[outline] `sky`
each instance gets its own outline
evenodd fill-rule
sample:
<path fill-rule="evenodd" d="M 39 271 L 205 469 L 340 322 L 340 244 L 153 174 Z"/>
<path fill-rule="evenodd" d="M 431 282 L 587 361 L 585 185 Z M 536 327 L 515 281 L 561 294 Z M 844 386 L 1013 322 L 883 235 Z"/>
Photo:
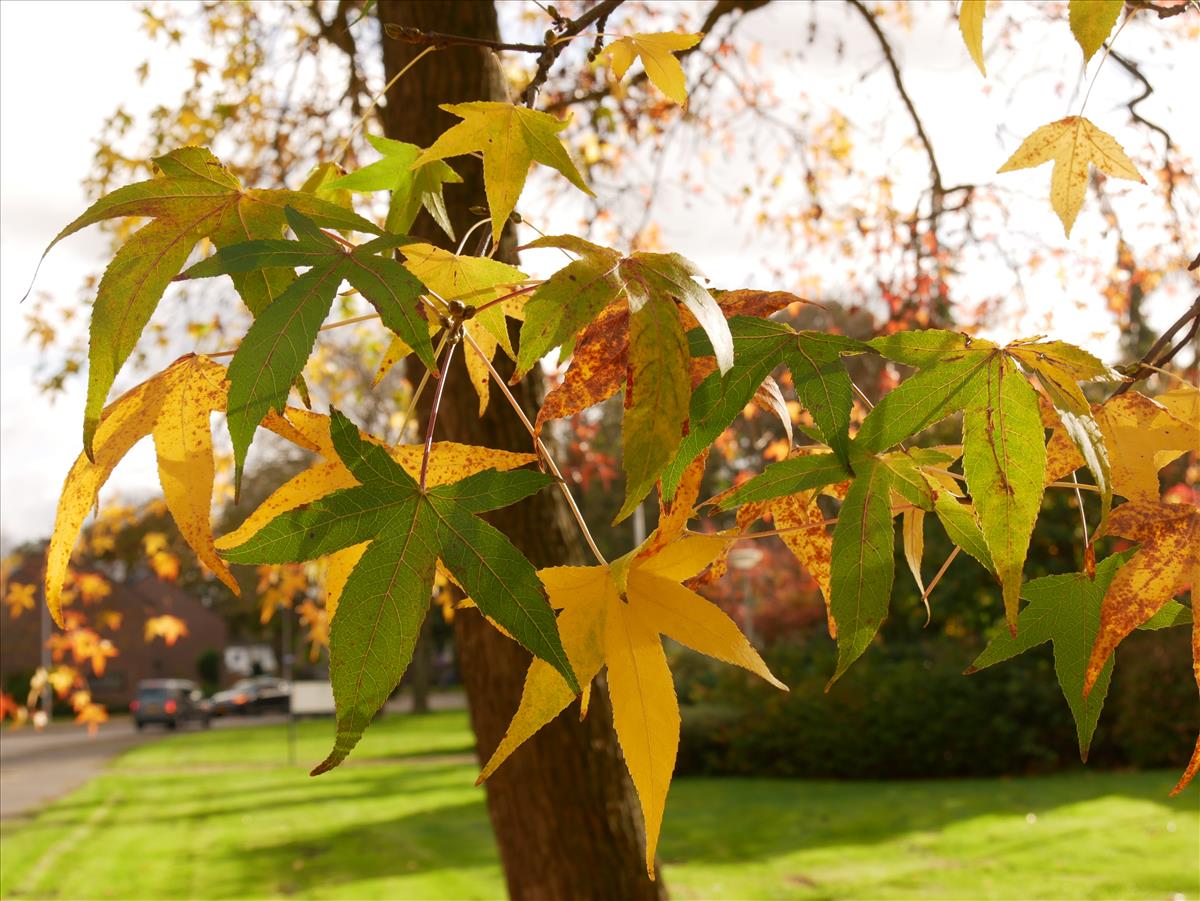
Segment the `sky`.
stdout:
<path fill-rule="evenodd" d="M 30 282 L 42 251 L 57 231 L 87 206 L 80 182 L 90 169 L 94 136 L 119 100 L 135 114 L 175 99 L 190 78 L 188 49 L 169 54 L 146 40 L 131 2 L 0 2 L 0 368 L 0 533 L 5 545 L 49 535 L 61 482 L 79 452 L 85 381 L 76 379 L 51 403 L 33 387 L 39 352 L 27 343 L 20 299 Z M 951 183 L 990 180 L 1006 154 L 996 126 L 1002 120 L 1018 135 L 1068 112 L 1069 97 L 1033 95 L 1014 112 L 987 97 L 955 31 L 939 19 L 898 38 L 906 78 Z M 753 249 L 730 222 L 724 229 L 688 210 L 686 198 L 672 198 L 669 184 L 658 214 L 664 223 L 664 239 L 672 248 L 701 260 L 716 282 L 754 284 Z M 1105 328 L 1100 298 L 1076 296 L 1063 305 L 1065 285 L 1051 266 L 1033 279 L 1030 320 L 1012 325 L 1014 332 L 1033 330 L 1051 302 L 1068 311 L 1056 320 L 1062 337 L 1111 354 L 1116 332 Z M 864 30 L 861 42 L 850 41 L 845 59 L 819 54 L 807 64 L 835 91 L 843 93 L 850 116 L 896 100 L 886 76 L 862 79 L 879 54 Z M 64 299 L 77 296 L 84 277 L 102 267 L 107 241 L 92 228 L 67 239 L 49 254 L 36 279 L 36 289 Z M 1182 86 L 1200 83 L 1200 55 L 1181 54 L 1176 72 L 1141 109 L 1144 114 L 1170 123 L 1177 141 L 1194 158 L 1200 155 L 1200 118 L 1181 114 L 1193 100 Z M 1030 196 L 1022 226 L 1052 248 L 1071 248 L 1045 200 L 1050 171 L 1043 168 L 1013 175 L 1015 185 Z M 808 22 L 798 17 L 802 4 L 772 4 L 775 12 L 747 17 L 741 35 L 763 42 L 766 61 Z M 151 496 L 157 489 L 151 442 L 140 443 L 115 472 L 106 491 L 128 497 Z M 1119 102 L 1129 94 L 1127 81 L 1101 82 L 1088 113 L 1113 127 L 1127 127 Z M 1042 34 L 1036 56 L 1046 65 L 1078 53 L 1064 25 L 1060 33 Z M 1017 65 L 1015 50 L 1002 46 L 990 48 L 989 65 L 998 71 Z M 154 77 L 140 85 L 133 69 L 148 57 Z M 1156 316 L 1160 325 L 1173 318 L 1165 307 Z M 1075 230 L 1088 228 L 1087 206 Z M 793 77 L 781 66 L 776 78 Z M 902 117 L 895 128 L 909 127 Z"/>

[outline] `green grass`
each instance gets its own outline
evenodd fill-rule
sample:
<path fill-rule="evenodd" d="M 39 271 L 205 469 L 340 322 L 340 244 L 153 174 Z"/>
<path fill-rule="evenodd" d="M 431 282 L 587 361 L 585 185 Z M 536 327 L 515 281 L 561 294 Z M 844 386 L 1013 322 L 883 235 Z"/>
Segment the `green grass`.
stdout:
<path fill-rule="evenodd" d="M 8 825 L 0 841 L 0 894 L 7 898 L 236 898 L 298 895 L 315 898 L 498 898 L 504 887 L 474 765 L 460 755 L 471 747 L 465 712 L 385 719 L 372 728 L 350 764 L 316 780 L 287 765 L 284 727 L 176 735 L 129 752 L 98 779 L 26 822 Z M 660 851 L 671 891 L 675 898 L 1166 898 L 1200 895 L 1200 825 L 1195 793 L 1174 800 L 1166 798 L 1175 773 L 1092 774 L 1024 779 L 873 783 L 682 779 L 672 788 Z M 321 757 L 331 736 L 329 722 L 314 722 L 298 729 L 299 761 L 308 765 Z"/>

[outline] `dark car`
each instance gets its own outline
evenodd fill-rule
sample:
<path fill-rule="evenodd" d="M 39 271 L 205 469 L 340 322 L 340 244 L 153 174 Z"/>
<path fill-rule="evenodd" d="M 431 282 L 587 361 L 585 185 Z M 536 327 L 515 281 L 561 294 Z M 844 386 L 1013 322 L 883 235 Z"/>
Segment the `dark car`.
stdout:
<path fill-rule="evenodd" d="M 140 731 L 148 724 L 161 724 L 173 731 L 182 723 L 195 722 L 206 729 L 210 724 L 211 714 L 209 705 L 195 683 L 186 680 L 166 679 L 162 680 L 145 680 L 138 683 L 136 699 L 129 704 L 136 728 Z"/>
<path fill-rule="evenodd" d="M 289 708 L 290 692 L 288 684 L 283 680 L 268 675 L 239 680 L 230 689 L 214 694 L 211 700 L 212 714 L 220 716 L 234 714 L 241 714 L 279 712 L 287 712 Z"/>

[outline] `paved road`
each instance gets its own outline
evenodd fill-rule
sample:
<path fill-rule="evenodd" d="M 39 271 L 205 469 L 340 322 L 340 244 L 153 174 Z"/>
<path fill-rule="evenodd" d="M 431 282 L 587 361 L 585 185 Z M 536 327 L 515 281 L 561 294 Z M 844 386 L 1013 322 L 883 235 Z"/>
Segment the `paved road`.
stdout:
<path fill-rule="evenodd" d="M 158 740 L 169 732 L 151 728 L 139 734 L 127 718 L 104 724 L 96 736 L 90 738 L 82 727 L 71 724 L 53 724 L 41 733 L 29 728 L 16 731 L 6 729 L 0 733 L 0 819 L 5 820 L 20 816 L 70 792 L 101 772 L 109 760 L 121 752 L 142 743 Z M 286 721 L 282 715 L 259 717 L 224 718 L 213 721 L 213 728 L 238 728 Z"/>
<path fill-rule="evenodd" d="M 102 726 L 98 735 L 90 738 L 83 727 L 68 723 L 56 723 L 41 732 L 28 728 L 16 731 L 0 729 L 0 820 L 7 820 L 27 814 L 81 786 L 100 773 L 111 759 L 123 751 L 143 743 L 157 740 L 170 733 L 154 726 L 139 734 L 129 718 L 119 718 Z M 225 717 L 213 720 L 212 728 L 225 729 L 285 723 L 286 715 L 274 714 L 265 716 Z M 433 710 L 462 709 L 465 705 L 464 694 L 457 692 L 435 692 L 429 699 Z M 386 710 L 391 713 L 409 712 L 411 702 L 406 692 L 388 702 Z"/>

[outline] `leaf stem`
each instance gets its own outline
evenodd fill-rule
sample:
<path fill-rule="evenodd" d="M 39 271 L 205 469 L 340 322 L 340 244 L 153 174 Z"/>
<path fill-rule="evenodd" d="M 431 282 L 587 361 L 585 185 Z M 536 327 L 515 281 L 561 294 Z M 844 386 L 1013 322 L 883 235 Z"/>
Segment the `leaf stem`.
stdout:
<path fill-rule="evenodd" d="M 418 54 L 394 76 L 386 83 L 383 89 L 374 96 L 371 102 L 352 128 L 337 155 L 334 162 L 340 165 L 355 135 L 362 126 L 384 96 L 415 64 L 427 54 L 439 49 L 437 46 L 428 46 Z"/>
<path fill-rule="evenodd" d="M 437 379 L 437 387 L 430 413 L 425 439 L 420 472 L 419 487 L 423 494 L 426 488 L 428 464 L 432 446 L 435 426 L 443 395 L 445 386 L 449 376 L 449 368 L 455 348 L 460 341 L 455 335 L 447 335 L 448 342 Z"/>
<path fill-rule="evenodd" d="M 492 378 L 532 438 L 539 457 L 544 460 L 568 504 L 570 509 L 589 548 L 600 565 L 607 567 L 608 563 L 596 544 L 577 504 L 562 474 L 536 430 L 487 356 L 468 333 L 464 331 L 463 338 L 478 355 L 487 368 Z"/>
<path fill-rule="evenodd" d="M 426 369 L 417 387 L 413 393 L 407 410 L 398 431 L 395 443 L 399 444 L 403 443 L 404 435 L 415 411 L 417 405 L 427 385 L 432 374 L 432 370 Z M 435 351 L 435 357 L 442 355 L 448 336 L 444 334 Z"/>
<path fill-rule="evenodd" d="M 529 293 L 535 290 L 543 284 L 543 281 L 539 280 L 534 284 L 528 285 L 495 298 L 476 308 L 474 315 L 477 316 L 481 313 L 509 299 Z"/>

